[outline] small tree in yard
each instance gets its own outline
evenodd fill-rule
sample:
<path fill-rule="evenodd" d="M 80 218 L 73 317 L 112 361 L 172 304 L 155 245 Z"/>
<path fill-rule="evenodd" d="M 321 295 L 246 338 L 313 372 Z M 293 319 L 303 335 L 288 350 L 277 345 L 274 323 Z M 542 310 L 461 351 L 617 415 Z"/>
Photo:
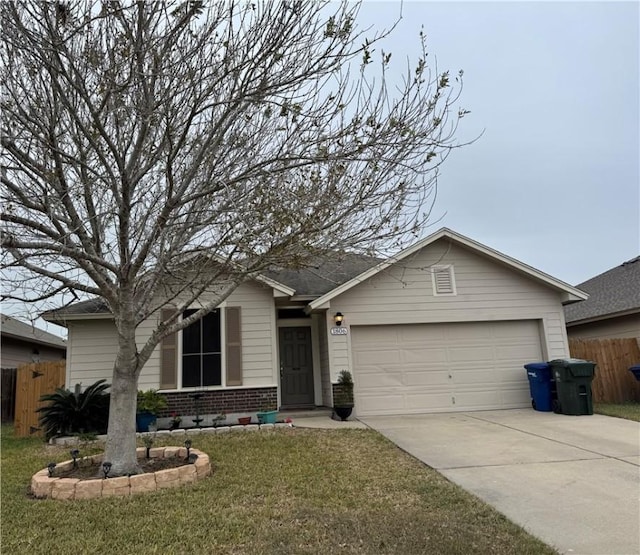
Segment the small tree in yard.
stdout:
<path fill-rule="evenodd" d="M 327 250 L 374 253 L 399 248 L 422 231 L 431 205 L 437 168 L 453 147 L 457 122 L 466 112 L 455 107 L 462 83 L 428 69 L 423 39 L 419 55 L 393 90 L 386 85 L 392 56 L 381 49 L 382 32 L 367 38 L 357 26 L 358 5 L 291 1 L 269 2 L 91 2 L 87 0 L 64 2 L 3 2 L 0 6 L 2 32 L 2 111 L 1 238 L 6 299 L 35 302 L 53 299 L 65 302 L 96 295 L 112 312 L 119 342 L 113 373 L 106 458 L 113 462 L 112 475 L 136 473 L 135 422 L 137 379 L 158 342 L 213 311 L 240 284 L 271 268 L 300 268 Z M 146 343 L 136 346 L 136 328 L 145 320 L 159 321 Z M 171 318 L 161 322 L 157 314 L 168 299 L 176 309 Z M 184 320 L 180 315 L 206 293 L 201 309 Z"/>

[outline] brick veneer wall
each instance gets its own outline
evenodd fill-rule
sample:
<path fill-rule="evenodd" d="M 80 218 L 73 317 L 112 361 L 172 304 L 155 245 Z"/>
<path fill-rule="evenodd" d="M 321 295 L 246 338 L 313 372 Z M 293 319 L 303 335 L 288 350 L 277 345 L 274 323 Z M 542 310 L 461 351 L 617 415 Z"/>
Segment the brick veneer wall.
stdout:
<path fill-rule="evenodd" d="M 237 413 L 257 411 L 267 407 L 277 409 L 277 387 L 261 387 L 259 388 L 217 390 L 197 392 L 201 396 L 199 402 L 199 414 Z M 188 414 L 195 414 L 196 401 L 191 397 L 195 392 L 190 391 L 171 393 L 161 393 L 167 398 L 168 407 L 159 413 L 158 417 L 169 417 L 174 411 L 181 415 Z"/>

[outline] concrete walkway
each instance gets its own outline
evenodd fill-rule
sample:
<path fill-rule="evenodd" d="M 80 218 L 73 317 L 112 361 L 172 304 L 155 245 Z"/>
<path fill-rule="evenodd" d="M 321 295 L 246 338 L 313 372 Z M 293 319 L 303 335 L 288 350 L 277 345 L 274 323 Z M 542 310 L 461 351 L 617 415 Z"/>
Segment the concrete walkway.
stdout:
<path fill-rule="evenodd" d="M 608 555 L 639 554 L 640 550 L 640 423 L 603 416 L 568 416 L 523 409 L 513 410 L 440 414 L 398 417 L 363 417 L 363 422 L 384 435 L 404 450 L 440 472 L 449 479 L 479 497 L 533 534 L 563 553 Z"/>
<path fill-rule="evenodd" d="M 288 417 L 292 419 L 295 427 L 302 428 L 333 429 L 347 429 L 354 428 L 367 429 L 367 426 L 353 417 L 346 421 L 333 420 L 331 417 L 332 413 L 331 409 L 316 409 L 312 411 L 284 411 L 279 414 L 279 417 L 284 418 Z"/>

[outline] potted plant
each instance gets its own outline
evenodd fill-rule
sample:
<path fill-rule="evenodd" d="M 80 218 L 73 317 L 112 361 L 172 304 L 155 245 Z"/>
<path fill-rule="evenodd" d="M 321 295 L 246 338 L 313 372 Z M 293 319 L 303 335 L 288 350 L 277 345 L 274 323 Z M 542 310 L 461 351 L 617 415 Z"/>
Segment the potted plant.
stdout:
<path fill-rule="evenodd" d="M 271 406 L 264 406 L 261 410 L 257 412 L 257 417 L 260 424 L 275 423 L 278 411 Z"/>
<path fill-rule="evenodd" d="M 353 409 L 354 403 L 353 389 L 354 385 L 351 373 L 346 370 L 342 370 L 339 374 L 337 385 L 334 388 L 334 412 L 342 421 L 346 421 L 351 414 Z"/>
<path fill-rule="evenodd" d="M 136 426 L 138 432 L 148 432 L 150 424 L 155 423 L 159 412 L 167 406 L 167 402 L 164 396 L 153 389 L 145 391 L 138 391 L 137 403 Z"/>

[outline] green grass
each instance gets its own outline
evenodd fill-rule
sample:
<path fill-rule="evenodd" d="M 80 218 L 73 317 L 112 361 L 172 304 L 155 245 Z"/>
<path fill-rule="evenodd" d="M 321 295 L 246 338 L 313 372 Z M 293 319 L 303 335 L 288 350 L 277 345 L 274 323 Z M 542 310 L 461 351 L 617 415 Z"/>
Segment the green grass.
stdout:
<path fill-rule="evenodd" d="M 596 413 L 640 422 L 640 403 L 629 402 L 627 403 L 611 404 L 599 403 L 594 405 L 594 412 Z"/>
<path fill-rule="evenodd" d="M 208 453 L 216 470 L 212 477 L 186 487 L 123 499 L 109 498 L 86 501 L 35 500 L 26 496 L 31 475 L 46 466 L 47 462 L 69 459 L 68 448 L 46 446 L 36 439 L 14 439 L 11 428 L 2 429 L 1 548 L 2 553 L 107 553 L 299 554 L 335 553 L 382 554 L 550 554 L 554 551 L 497 512 L 403 452 L 371 430 L 315 430 L 291 429 L 255 433 L 249 432 L 195 436 L 193 446 Z"/>

